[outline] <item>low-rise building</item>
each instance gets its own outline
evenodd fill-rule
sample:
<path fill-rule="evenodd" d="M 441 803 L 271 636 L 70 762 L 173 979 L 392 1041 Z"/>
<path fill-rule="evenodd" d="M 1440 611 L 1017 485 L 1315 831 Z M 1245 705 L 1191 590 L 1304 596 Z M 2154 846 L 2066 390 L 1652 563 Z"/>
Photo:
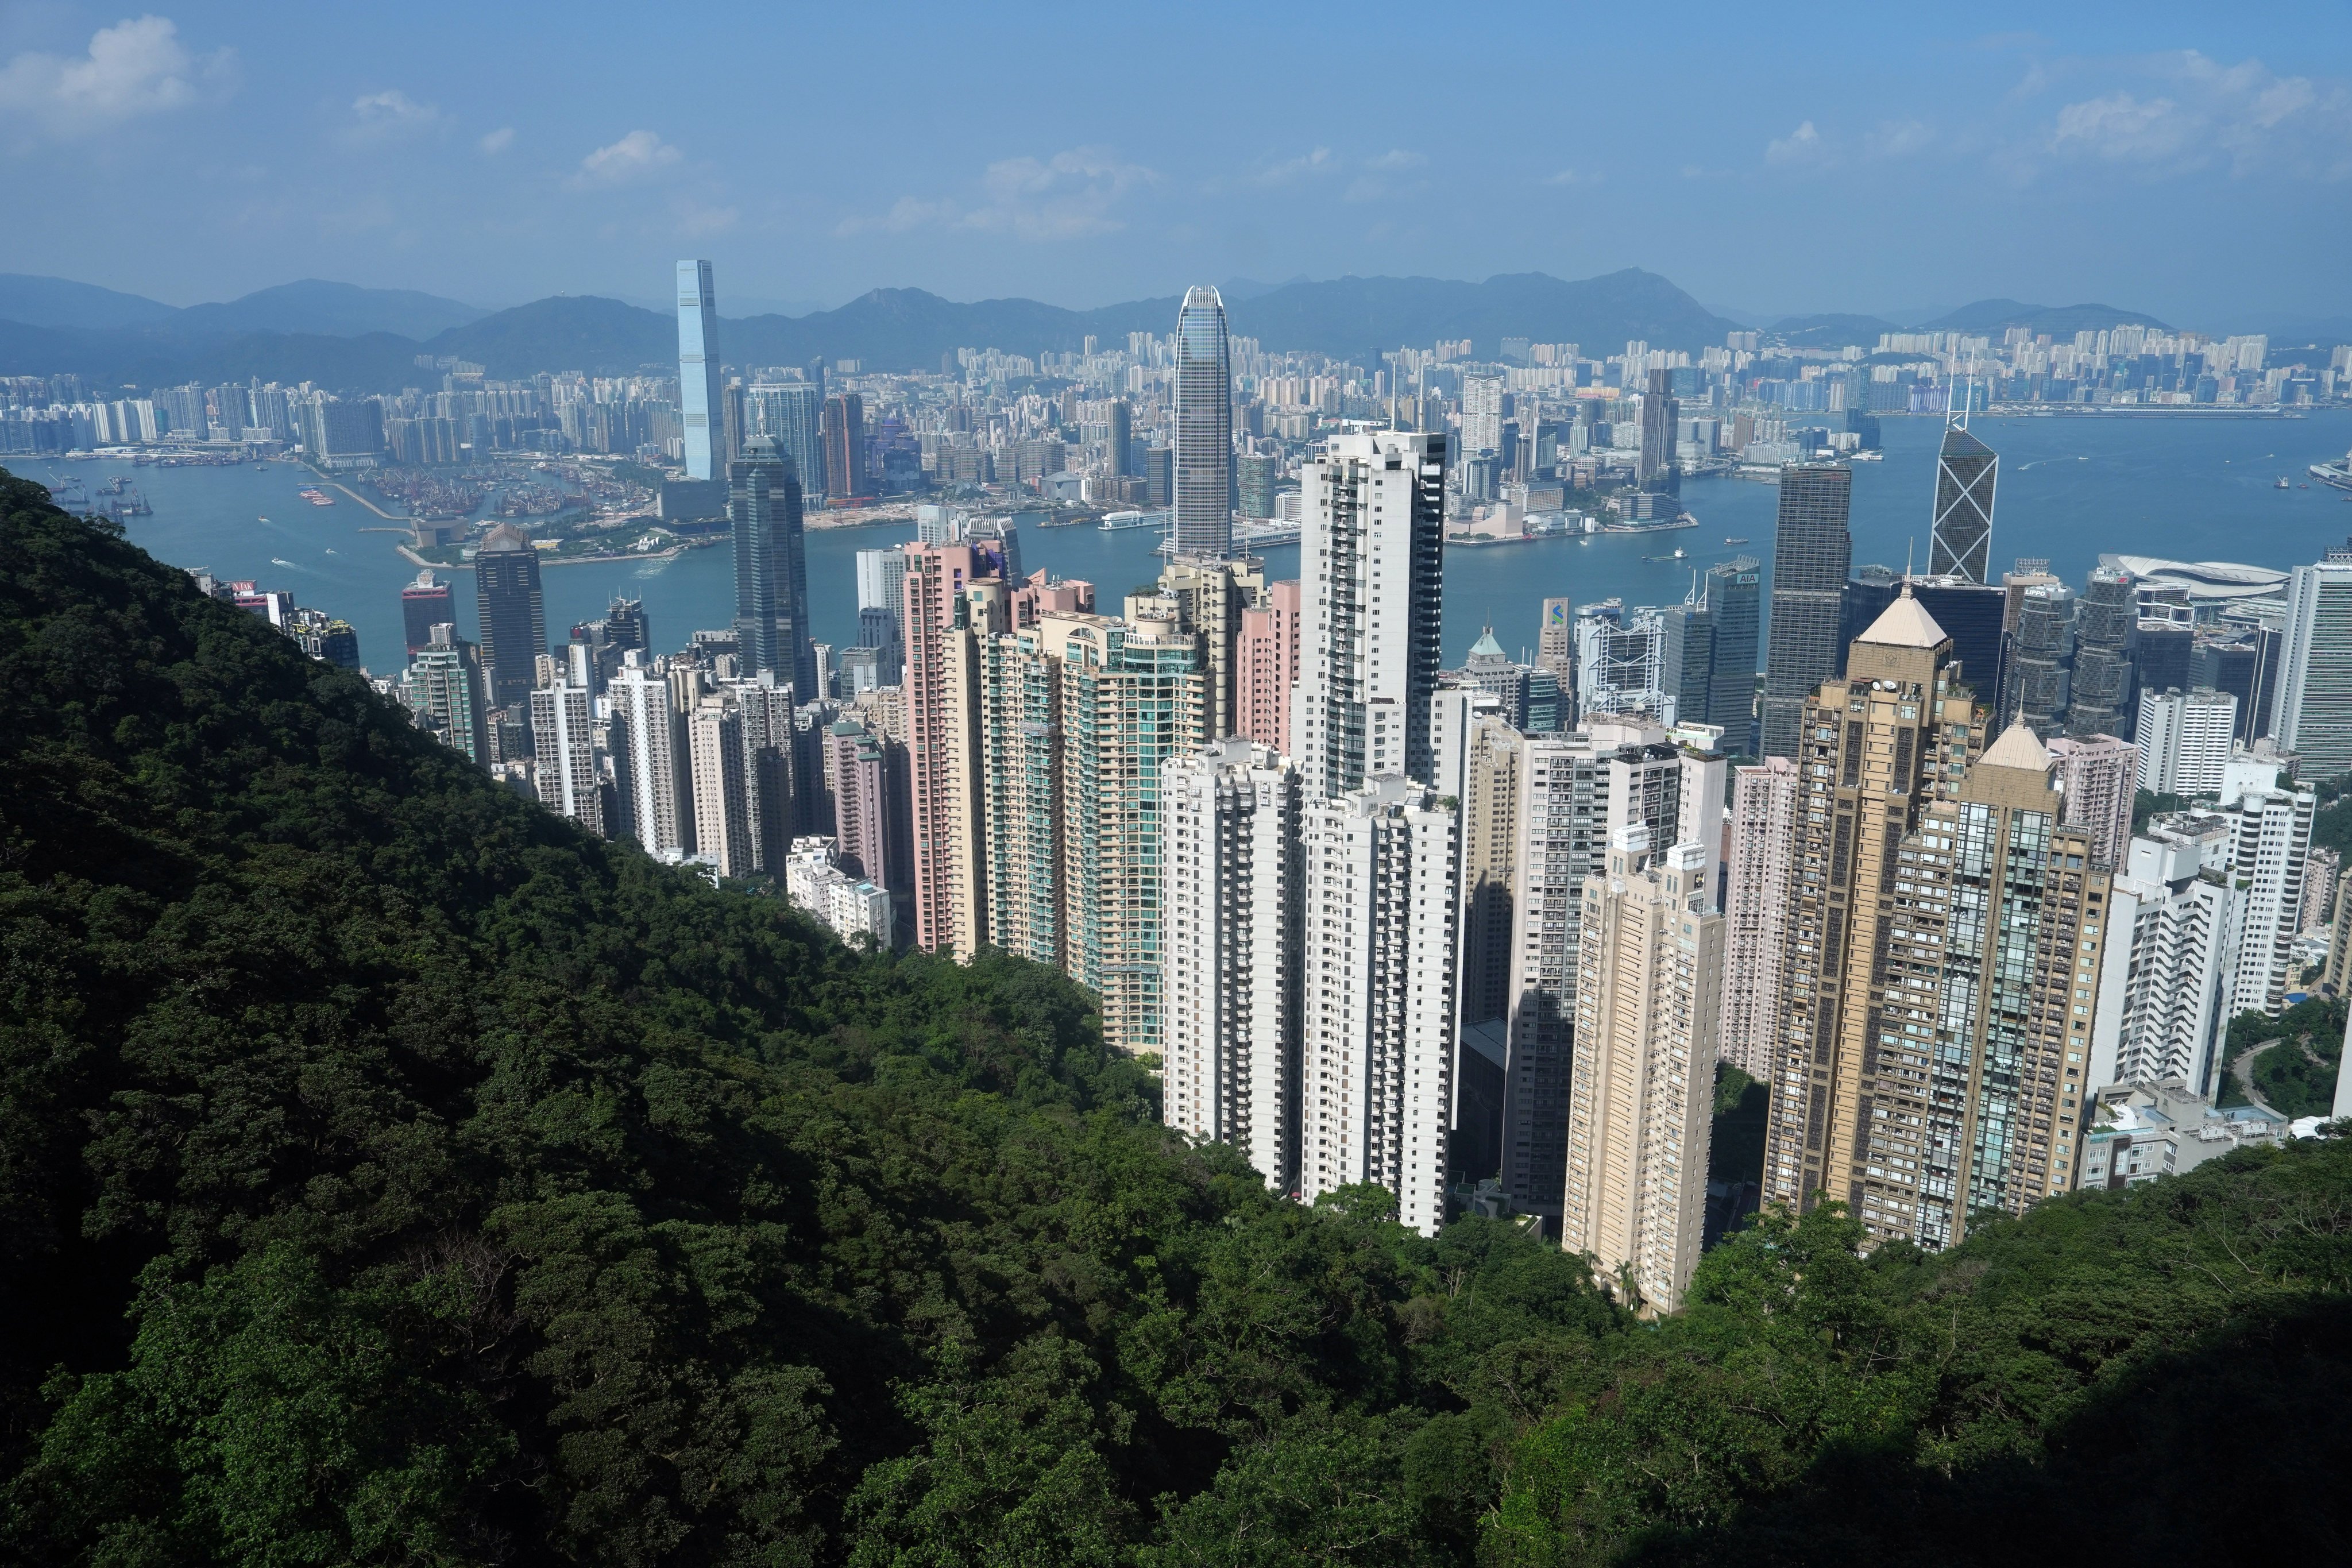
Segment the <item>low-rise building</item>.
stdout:
<path fill-rule="evenodd" d="M 830 926 L 847 942 L 864 934 L 878 951 L 891 948 L 893 938 L 893 910 L 889 893 L 866 878 L 852 876 L 836 865 L 835 840 L 823 837 L 803 837 L 794 840 L 785 871 L 786 892 L 792 902 Z"/>
<path fill-rule="evenodd" d="M 2216 1110 L 2178 1079 L 2157 1083 L 2116 1085 L 2099 1093 L 2095 1124 L 2086 1137 L 2077 1185 L 2084 1189 L 2121 1188 L 2182 1173 L 2242 1148 L 2274 1145 L 2288 1137 L 2288 1119 L 2265 1108 L 2252 1105 Z"/>

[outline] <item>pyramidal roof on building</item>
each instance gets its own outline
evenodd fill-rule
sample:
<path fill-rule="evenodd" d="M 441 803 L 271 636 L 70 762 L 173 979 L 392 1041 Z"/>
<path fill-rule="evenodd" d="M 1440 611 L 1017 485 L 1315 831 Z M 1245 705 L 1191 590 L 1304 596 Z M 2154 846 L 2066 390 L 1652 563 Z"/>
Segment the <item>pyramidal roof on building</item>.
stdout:
<path fill-rule="evenodd" d="M 2002 767 L 2046 773 L 2052 763 L 2049 752 L 2029 725 L 2020 721 L 2011 724 L 1977 761 L 1978 767 Z"/>
<path fill-rule="evenodd" d="M 1488 657 L 1499 658 L 1505 657 L 1504 651 L 1495 639 L 1491 626 L 1486 628 L 1470 651 L 1472 657 Z"/>
<path fill-rule="evenodd" d="M 1912 595 L 1907 583 L 1899 595 L 1857 640 L 1877 645 L 1923 648 L 1932 648 L 1947 641 L 1947 633 Z"/>

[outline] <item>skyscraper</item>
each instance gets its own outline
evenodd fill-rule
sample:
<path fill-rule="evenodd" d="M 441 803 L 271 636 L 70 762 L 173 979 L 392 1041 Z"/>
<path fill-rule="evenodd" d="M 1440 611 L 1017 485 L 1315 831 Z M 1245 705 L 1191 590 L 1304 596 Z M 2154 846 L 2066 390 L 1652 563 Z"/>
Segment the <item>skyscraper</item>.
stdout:
<path fill-rule="evenodd" d="M 802 491 L 793 467 L 774 437 L 761 436 L 750 438 L 743 455 L 728 465 L 729 504 L 735 571 L 736 611 L 733 625 L 742 666 L 749 674 L 766 669 L 791 682 L 800 701 L 820 698 L 814 652 L 809 630 Z"/>
<path fill-rule="evenodd" d="M 526 698 L 535 683 L 537 658 L 547 649 L 540 562 L 529 534 L 510 523 L 500 523 L 485 537 L 476 553 L 476 596 L 483 662 L 488 673 L 491 707 L 502 709 Z"/>
<path fill-rule="evenodd" d="M 1565 698 L 1572 701 L 1576 685 L 1574 608 L 1571 599 L 1565 597 L 1548 597 L 1541 601 L 1537 665 L 1553 673 Z M 1573 713 L 1562 713 L 1562 728 L 1573 728 Z"/>
<path fill-rule="evenodd" d="M 828 727 L 824 739 L 825 763 L 835 804 L 836 863 L 845 870 L 887 889 L 905 878 L 898 873 L 892 831 L 891 784 L 887 740 L 856 721 L 844 719 Z"/>
<path fill-rule="evenodd" d="M 402 590 L 402 606 L 407 655 L 412 658 L 432 642 L 431 629 L 435 625 L 455 623 L 451 587 L 428 569 L 420 572 L 415 581 Z"/>
<path fill-rule="evenodd" d="M 1520 839 L 1515 850 L 1510 1010 L 1507 1037 L 1500 1179 L 1515 1210 L 1556 1221 L 1560 1213 L 1579 981 L 1578 954 L 1586 878 L 1600 872 L 1612 833 L 1634 826 L 1670 843 L 1714 842 L 1719 836 L 1726 764 L 1720 756 L 1682 745 L 1654 721 L 1602 718 L 1588 721 L 1586 734 L 1525 737 L 1520 762 Z"/>
<path fill-rule="evenodd" d="M 431 630 L 429 643 L 414 656 L 403 677 L 403 695 L 419 727 L 486 769 L 491 763 L 484 674 L 476 647 L 456 637 L 454 626 L 441 622 Z"/>
<path fill-rule="evenodd" d="M 1929 573 L 1934 575 L 1957 575 L 1977 584 L 1990 582 L 1990 545 L 1998 468 L 1998 456 L 1968 430 L 1965 413 L 1946 429 L 1939 453 L 1930 540 Z M 1991 671 L 1977 670 L 1979 680 L 1989 679 Z"/>
<path fill-rule="evenodd" d="M 826 494 L 835 500 L 868 494 L 862 395 L 847 392 L 828 397 L 823 405 L 822 426 Z"/>
<path fill-rule="evenodd" d="M 1000 556 L 968 543 L 910 546 L 904 583 L 907 653 L 906 714 L 913 819 L 915 946 L 966 958 L 987 942 L 984 872 L 982 861 L 978 638 L 1006 629 L 1008 614 Z"/>
<path fill-rule="evenodd" d="M 1213 287 L 1197 286 L 1188 290 L 1180 310 L 1176 331 L 1174 496 L 1176 552 L 1181 554 L 1219 557 L 1231 552 L 1232 513 L 1236 503 L 1232 416 L 1232 386 L 1226 319 L 1219 293 Z"/>
<path fill-rule="evenodd" d="M 1680 722 L 1664 682 L 1667 627 L 1664 611 L 1641 605 L 1629 612 L 1614 598 L 1586 606 L 1576 621 L 1579 714 L 1588 724 L 1601 716 L 1639 713 L 1663 722 Z"/>
<path fill-rule="evenodd" d="M 711 263 L 700 260 L 679 260 L 677 265 L 680 373 L 680 411 L 685 467 L 689 479 L 706 480 L 723 479 L 728 455 L 724 451 L 724 395 L 717 330 L 718 321 Z"/>
<path fill-rule="evenodd" d="M 2123 569 L 2102 566 L 2092 571 L 2075 614 L 2074 649 L 2069 689 L 2066 732 L 2072 736 L 2122 735 L 2130 726 L 2133 704 L 2131 644 L 2137 620 L 2134 579 Z"/>
<path fill-rule="evenodd" d="M 1724 728 L 1724 749 L 1734 753 L 1754 754 L 1753 727 L 1761 614 L 1761 566 L 1756 558 L 1743 555 L 1709 568 L 1705 581 L 1706 598 L 1713 617 L 1713 648 L 1707 700 L 1704 712 L 1677 715 L 1683 722 L 1701 722 Z"/>
<path fill-rule="evenodd" d="M 2270 730 L 2283 749 L 2300 754 L 2308 776 L 2331 779 L 2352 770 L 2352 543 L 2345 549 L 2328 551 L 2320 563 L 2294 567 L 2290 582 L 2285 637 Z"/>
<path fill-rule="evenodd" d="M 1677 402 L 1671 395 L 1671 370 L 1660 368 L 1649 370 L 1640 398 L 1640 446 L 1637 462 L 1637 479 L 1644 490 L 1658 486 L 1660 480 L 1671 479 L 1675 458 Z"/>
<path fill-rule="evenodd" d="M 1678 1308 L 1701 1247 L 1713 1104 L 1712 1070 L 1725 953 L 1724 922 L 1707 886 L 1716 854 L 1712 845 L 1691 843 L 1654 851 L 1647 828 L 1631 826 L 1612 832 L 1605 873 L 1585 879 L 1560 1232 L 1564 1249 L 1594 1258 L 1602 1278 L 1622 1277 L 1645 1312 L 1665 1313 Z"/>
<path fill-rule="evenodd" d="M 793 687 L 788 680 L 770 672 L 729 683 L 725 689 L 736 705 L 744 759 L 743 775 L 755 868 L 772 876 L 781 875 L 789 857 L 799 812 L 794 768 L 796 731 Z"/>
<path fill-rule="evenodd" d="M 2237 726 L 2237 699 L 2230 694 L 2208 689 L 2141 689 L 2136 730 L 2139 757 L 2138 789 L 2185 796 L 2211 794 L 2220 788 L 2224 766 L 2231 754 Z"/>
<path fill-rule="evenodd" d="M 616 751 L 625 751 L 631 803 L 630 817 L 637 841 L 651 854 L 693 852 L 695 826 L 691 778 L 683 721 L 673 700 L 669 680 L 637 652 L 624 654 L 624 666 L 607 688 L 613 709 L 613 742 Z"/>
<path fill-rule="evenodd" d="M 1304 879 L 1301 1087 L 1300 1199 L 1308 1203 L 1352 1184 L 1375 1184 L 1396 1194 L 1402 1224 L 1432 1237 L 1445 1218 L 1454 1037 L 1454 813 L 1423 786 L 1391 774 L 1302 807 Z"/>
<path fill-rule="evenodd" d="M 1791 464 L 1781 468 L 1759 748 L 1764 756 L 1795 756 L 1803 710 L 1814 688 L 1838 669 L 1841 601 L 1852 558 L 1848 524 L 1852 471 L 1843 464 Z"/>
<path fill-rule="evenodd" d="M 856 558 L 859 624 L 858 645 L 882 650 L 877 662 L 877 683 L 897 686 L 902 678 L 904 651 L 903 605 L 907 554 L 902 549 L 858 550 Z"/>
<path fill-rule="evenodd" d="M 1448 441 L 1439 434 L 1364 431 L 1331 436 L 1323 453 L 1303 465 L 1302 628 L 1291 753 L 1299 763 L 1309 799 L 1335 798 L 1383 773 L 1425 782 L 1431 776 L 1430 708 L 1441 660 L 1444 486 Z"/>
<path fill-rule="evenodd" d="M 593 726 L 591 696 L 585 686 L 559 684 L 532 690 L 530 697 L 537 793 L 541 805 L 600 835 L 606 832 Z"/>
<path fill-rule="evenodd" d="M 686 718 L 689 773 L 691 776 L 696 849 L 724 877 L 741 878 L 757 869 L 740 711 L 733 700 L 722 693 L 705 695 Z"/>
<path fill-rule="evenodd" d="M 1286 755 L 1292 743 L 1292 694 L 1300 670 L 1301 581 L 1291 579 L 1268 584 L 1263 603 L 1243 609 L 1236 659 L 1234 732 Z"/>
<path fill-rule="evenodd" d="M 2063 826 L 2083 830 L 2090 839 L 2095 864 L 2108 870 L 2119 869 L 2126 864 L 2134 813 L 2134 799 L 2142 770 L 2141 751 L 2136 744 L 2105 735 L 2085 738 L 2061 737 L 2047 743 L 2056 782 L 2064 797 L 2060 817 Z"/>
<path fill-rule="evenodd" d="M 2186 814 L 2152 819 L 2146 833 L 2130 840 L 2127 868 L 2113 879 L 2106 947 L 2087 1081 L 2095 1089 L 2117 1082 L 2151 1084 L 2177 1078 L 2198 1095 L 2210 1095 L 2224 1034 L 2234 1015 L 2235 961 L 2246 897 L 2226 872 L 2232 837 L 2227 824 L 2213 816 Z"/>
<path fill-rule="evenodd" d="M 1799 780 L 1796 763 L 1786 758 L 1769 758 L 1735 771 L 1727 886 L 1720 889 L 1727 920 L 1727 953 L 1719 1034 L 1719 1058 L 1756 1079 L 1769 1081 L 1773 1074 L 1786 986 L 1786 938 L 1793 850 L 1797 834 Z"/>
<path fill-rule="evenodd" d="M 1989 1209 L 2012 1215 L 2074 1185 L 2094 1110 L 2089 1062 L 2106 943 L 2115 938 L 2110 871 L 2095 864 L 2086 834 L 2058 825 L 2059 793 L 2049 777 L 2047 752 L 2025 726 L 2014 725 L 1970 763 L 1955 799 L 1931 801 L 1904 849 L 1910 854 L 1911 918 L 1890 930 L 1884 999 L 1874 994 L 1876 1076 L 1865 1058 L 1864 1100 L 1854 1106 L 1850 1201 L 1872 1233 L 1937 1248 L 1964 1240 L 1968 1216 Z"/>
<path fill-rule="evenodd" d="M 1659 689 L 1673 703 L 1671 712 L 1677 723 L 1706 723 L 1712 692 L 1716 629 L 1712 609 L 1696 583 L 1683 604 L 1666 606 L 1660 614 Z"/>
<path fill-rule="evenodd" d="M 2311 789 L 2280 787 L 2275 763 L 2241 756 L 2225 764 L 2218 813 L 2230 823 L 2231 840 L 2228 874 L 2242 887 L 2247 901 L 2235 958 L 2234 1006 L 2241 1011 L 2258 1009 L 2274 1016 L 2282 1011 L 2294 973 L 2294 943 L 2300 931 L 2305 880 L 2316 796 Z"/>
<path fill-rule="evenodd" d="M 746 435 L 765 435 L 776 440 L 782 454 L 792 460 L 805 500 L 812 500 L 827 493 L 822 425 L 823 391 L 812 382 L 788 382 L 754 385 L 745 390 Z"/>
<path fill-rule="evenodd" d="M 1202 668 L 1207 679 L 1209 734 L 1216 739 L 1243 732 L 1239 720 L 1240 642 L 1245 613 L 1262 600 L 1266 589 L 1263 560 L 1246 556 L 1213 559 L 1179 555 L 1162 566 L 1158 584 L 1160 594 L 1176 601 L 1181 626 L 1200 639 Z"/>
<path fill-rule="evenodd" d="M 1463 451 L 1467 458 L 1499 451 L 1502 446 L 1504 377 L 1488 374 L 1465 374 L 1462 379 L 1461 422 Z"/>
<path fill-rule="evenodd" d="M 1297 1175 L 1301 900 L 1298 778 L 1296 769 L 1275 750 L 1235 737 L 1167 761 L 1161 774 L 1162 863 L 1165 868 L 1162 1037 L 1168 1124 L 1197 1138 L 1225 1142 L 1244 1151 L 1275 1192 L 1293 1192 Z"/>
<path fill-rule="evenodd" d="M 1105 410 L 1105 461 L 1107 473 L 1113 477 L 1126 477 L 1131 473 L 1132 407 L 1124 398 L 1109 400 Z"/>
<path fill-rule="evenodd" d="M 2074 645 L 2075 598 L 2064 584 L 2052 581 L 2026 584 L 2018 597 L 2015 626 L 2011 637 L 1999 712 L 2003 720 L 2023 722 L 2045 742 L 2062 733 L 2071 697 L 2071 667 Z"/>

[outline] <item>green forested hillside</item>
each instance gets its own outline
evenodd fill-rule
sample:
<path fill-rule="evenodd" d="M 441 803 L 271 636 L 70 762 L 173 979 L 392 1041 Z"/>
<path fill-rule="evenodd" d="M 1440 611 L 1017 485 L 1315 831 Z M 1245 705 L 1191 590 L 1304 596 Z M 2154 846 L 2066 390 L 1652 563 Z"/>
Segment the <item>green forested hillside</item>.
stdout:
<path fill-rule="evenodd" d="M 1751 1230 L 1707 1257 L 1687 1313 L 1643 1324 L 1609 1303 L 1580 1264 L 1501 1224 L 1465 1221 L 1426 1243 L 1393 1226 L 1377 1192 L 1307 1211 L 1270 1198 L 1228 1151 L 1187 1148 L 1156 1126 L 1154 1085 L 1102 1047 L 1083 992 L 1033 964 L 856 956 L 772 900 L 721 892 L 553 820 L 423 738 L 365 689 L 26 484 L 0 486 L 0 1561 L 37 1563 L 1570 1563 L 1612 1562 L 1979 1562 L 2198 1542 L 2203 1555 L 2326 1553 L 2347 1523 L 2336 1458 L 2352 1447 L 2352 1148 L 2338 1141 L 2233 1160 L 2150 1189 L 2063 1200 L 1940 1258 L 1860 1256 L 1836 1212 Z"/>

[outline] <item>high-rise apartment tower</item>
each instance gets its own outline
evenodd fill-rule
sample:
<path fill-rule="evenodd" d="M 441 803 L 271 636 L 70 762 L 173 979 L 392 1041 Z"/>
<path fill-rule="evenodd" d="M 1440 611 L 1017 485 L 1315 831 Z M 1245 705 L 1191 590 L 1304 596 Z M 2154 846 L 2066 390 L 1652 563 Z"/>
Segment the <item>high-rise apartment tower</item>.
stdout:
<path fill-rule="evenodd" d="M 1291 716 L 1297 736 L 1291 747 L 1309 799 L 1335 798 L 1383 773 L 1425 782 L 1431 775 L 1430 707 L 1441 660 L 1444 485 L 1448 444 L 1444 435 L 1366 430 L 1332 436 L 1322 453 L 1303 465 L 1302 625 L 1298 681 Z"/>

